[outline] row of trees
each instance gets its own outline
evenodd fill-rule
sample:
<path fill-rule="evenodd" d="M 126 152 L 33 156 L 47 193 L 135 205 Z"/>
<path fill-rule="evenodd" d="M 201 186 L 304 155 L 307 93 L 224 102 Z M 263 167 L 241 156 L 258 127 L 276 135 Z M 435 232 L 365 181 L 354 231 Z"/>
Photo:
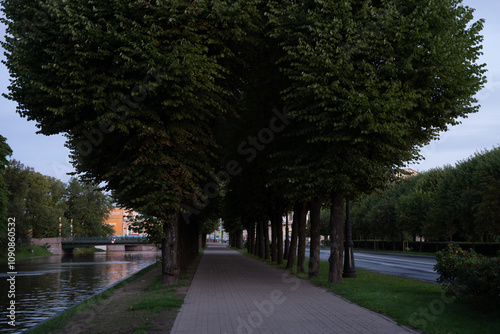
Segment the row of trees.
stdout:
<path fill-rule="evenodd" d="M 495 148 L 489 151 L 480 152 L 466 160 L 457 163 L 455 167 L 449 166 L 434 169 L 392 184 L 378 194 L 363 196 L 352 208 L 354 236 L 366 239 L 371 238 L 393 241 L 399 241 L 409 237 L 424 236 L 427 241 L 499 241 L 500 233 L 500 148 Z"/>
<path fill-rule="evenodd" d="M 7 211 L 8 199 L 8 193 L 7 186 L 4 179 L 5 170 L 8 164 L 8 158 L 12 153 L 10 146 L 6 142 L 6 138 L 0 135 L 0 245 L 0 249 L 5 250 L 7 245 L 7 229 L 8 215 Z"/>
<path fill-rule="evenodd" d="M 319 267 L 319 214 L 322 203 L 331 206 L 332 256 L 330 262 L 330 281 L 341 281 L 343 207 L 345 198 L 353 198 L 384 184 L 385 180 L 408 161 L 419 158 L 418 149 L 469 113 L 478 111 L 473 96 L 484 84 L 484 66 L 476 63 L 480 53 L 482 20 L 473 21 L 472 10 L 453 0 L 413 3 L 401 1 L 280 1 L 238 0 L 229 2 L 176 0 L 168 1 L 31 1 L 7 0 L 2 3 L 9 35 L 5 38 L 6 64 L 13 78 L 8 97 L 19 103 L 18 113 L 38 122 L 41 134 L 66 133 L 76 171 L 90 181 L 104 182 L 121 204 L 143 213 L 162 228 L 163 283 L 175 283 L 179 272 L 179 252 L 195 254 L 200 242 L 196 241 L 204 220 L 223 215 L 228 232 L 239 234 L 243 228 L 257 233 L 250 242 L 267 248 L 265 222 L 269 216 L 273 224 L 271 255 L 282 261 L 280 229 L 274 228 L 286 208 L 294 208 L 294 232 L 304 228 L 306 204 L 311 208 L 311 276 L 317 275 Z M 306 247 L 300 238 L 299 248 Z"/>
<path fill-rule="evenodd" d="M 2 225 L 6 223 L 8 217 L 16 220 L 16 237 L 19 242 L 25 242 L 30 236 L 36 238 L 76 235 L 77 236 L 105 236 L 113 233 L 112 227 L 103 223 L 112 208 L 112 201 L 110 196 L 101 192 L 96 184 L 83 182 L 73 178 L 66 184 L 55 178 L 41 174 L 15 160 L 7 161 L 7 157 L 12 153 L 2 136 L 0 143 L 3 170 L 0 171 L 0 211 L 2 215 Z M 1 237 L 2 249 L 6 244 L 6 224 L 2 229 Z"/>

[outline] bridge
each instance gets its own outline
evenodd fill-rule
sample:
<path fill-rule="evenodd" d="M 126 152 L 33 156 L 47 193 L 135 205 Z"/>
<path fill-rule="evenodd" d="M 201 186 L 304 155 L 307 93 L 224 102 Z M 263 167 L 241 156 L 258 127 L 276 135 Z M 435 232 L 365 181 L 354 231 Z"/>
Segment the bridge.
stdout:
<path fill-rule="evenodd" d="M 62 238 L 61 243 L 63 249 L 79 247 L 97 246 L 108 245 L 129 245 L 150 244 L 149 239 L 145 237 L 116 237 L 112 236 L 110 237 L 70 237 Z"/>
<path fill-rule="evenodd" d="M 156 250 L 155 246 L 151 244 L 147 237 L 122 237 L 111 236 L 107 237 L 67 237 L 63 238 L 59 237 L 55 238 L 44 238 L 38 239 L 32 238 L 30 244 L 42 246 L 46 248 L 55 255 L 66 254 L 72 254 L 74 248 L 80 247 L 101 246 L 106 246 L 108 251 L 137 251 Z"/>

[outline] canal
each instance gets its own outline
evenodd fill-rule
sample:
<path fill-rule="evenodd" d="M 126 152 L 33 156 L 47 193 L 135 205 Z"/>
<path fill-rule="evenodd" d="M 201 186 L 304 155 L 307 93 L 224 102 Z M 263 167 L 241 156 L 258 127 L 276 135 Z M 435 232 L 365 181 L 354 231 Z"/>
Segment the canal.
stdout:
<path fill-rule="evenodd" d="M 129 276 L 155 262 L 160 257 L 160 252 L 97 252 L 90 255 L 55 256 L 29 259 L 16 261 L 15 292 L 15 298 L 9 298 L 8 293 L 10 288 L 7 263 L 5 262 L 0 263 L 1 319 L 2 333 L 20 333 L 32 327 L 62 311 L 71 307 L 104 290 L 115 283 Z M 7 308 L 11 300 L 15 300 L 15 327 L 9 325 L 8 312 Z"/>

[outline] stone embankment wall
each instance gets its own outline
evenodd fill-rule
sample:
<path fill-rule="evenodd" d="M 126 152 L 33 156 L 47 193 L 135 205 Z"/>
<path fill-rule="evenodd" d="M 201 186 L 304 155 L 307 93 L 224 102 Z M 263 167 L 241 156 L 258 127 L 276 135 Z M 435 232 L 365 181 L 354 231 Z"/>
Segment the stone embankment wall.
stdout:
<path fill-rule="evenodd" d="M 36 245 L 44 247 L 49 251 L 55 255 L 61 255 L 65 253 L 62 248 L 62 239 L 61 237 L 58 237 L 54 238 L 31 238 L 31 245 Z"/>
<path fill-rule="evenodd" d="M 108 252 L 121 251 L 125 251 L 125 245 L 107 245 L 107 247 L 106 247 Z"/>
<path fill-rule="evenodd" d="M 126 251 L 156 251 L 159 249 L 155 246 L 147 245 L 126 245 L 125 248 Z"/>

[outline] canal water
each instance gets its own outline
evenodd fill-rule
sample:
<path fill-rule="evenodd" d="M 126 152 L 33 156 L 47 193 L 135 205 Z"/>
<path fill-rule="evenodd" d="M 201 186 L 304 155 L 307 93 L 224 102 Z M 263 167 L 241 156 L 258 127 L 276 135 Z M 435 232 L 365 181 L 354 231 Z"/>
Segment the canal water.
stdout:
<path fill-rule="evenodd" d="M 29 259 L 16 261 L 15 292 L 15 299 L 7 295 L 10 289 L 7 262 L 0 263 L 0 289 L 1 315 L 0 324 L 2 333 L 20 333 L 32 327 L 62 311 L 69 308 L 102 291 L 110 286 L 155 262 L 160 257 L 160 252 L 97 252 L 90 255 L 55 256 Z M 11 300 L 15 300 L 15 327 L 9 325 L 8 312 L 7 308 Z"/>

